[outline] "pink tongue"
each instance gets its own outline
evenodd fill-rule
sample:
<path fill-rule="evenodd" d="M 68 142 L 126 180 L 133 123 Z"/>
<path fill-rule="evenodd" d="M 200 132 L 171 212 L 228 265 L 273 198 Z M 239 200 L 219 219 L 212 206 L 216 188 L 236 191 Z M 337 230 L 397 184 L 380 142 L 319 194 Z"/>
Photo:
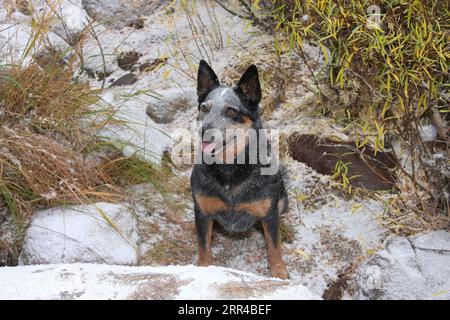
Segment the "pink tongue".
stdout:
<path fill-rule="evenodd" d="M 212 152 L 215 148 L 215 144 L 213 143 L 202 142 L 202 143 L 201 147 L 203 152 L 207 154 L 211 154 Z"/>

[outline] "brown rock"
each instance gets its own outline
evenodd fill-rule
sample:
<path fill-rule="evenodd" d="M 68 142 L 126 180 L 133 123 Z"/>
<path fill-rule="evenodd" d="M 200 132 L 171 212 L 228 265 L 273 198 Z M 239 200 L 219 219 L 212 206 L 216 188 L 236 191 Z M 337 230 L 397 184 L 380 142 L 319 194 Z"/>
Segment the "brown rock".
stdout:
<path fill-rule="evenodd" d="M 133 51 L 129 51 L 131 52 L 125 52 L 121 54 L 117 60 L 118 66 L 122 69 L 127 71 L 132 69 L 133 65 L 135 65 L 138 61 L 142 55 L 140 53 Z"/>
<path fill-rule="evenodd" d="M 347 165 L 348 170 L 347 177 L 351 177 L 350 182 L 353 186 L 362 187 L 371 190 L 389 190 L 393 188 L 395 181 L 392 171 L 396 166 L 397 163 L 393 154 L 386 152 L 377 152 L 376 156 L 373 149 L 366 147 L 362 150 L 359 150 L 354 143 L 339 143 L 326 139 L 322 139 L 313 135 L 293 135 L 289 140 L 289 150 L 294 159 L 306 164 L 321 174 L 330 175 L 335 174 L 336 162 L 341 161 Z"/>

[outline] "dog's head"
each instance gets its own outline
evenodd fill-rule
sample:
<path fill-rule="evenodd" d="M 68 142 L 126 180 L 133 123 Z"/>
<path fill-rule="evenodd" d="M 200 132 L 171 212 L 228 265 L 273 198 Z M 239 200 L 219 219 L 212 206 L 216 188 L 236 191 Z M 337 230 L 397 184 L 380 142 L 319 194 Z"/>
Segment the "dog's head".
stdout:
<path fill-rule="evenodd" d="M 202 150 L 204 154 L 213 154 L 220 149 L 223 154 L 230 143 L 227 138 L 227 130 L 233 129 L 245 135 L 249 129 L 257 129 L 261 128 L 258 107 L 261 97 L 261 89 L 257 70 L 256 66 L 252 65 L 246 70 L 235 87 L 221 86 L 217 76 L 211 67 L 202 59 L 199 64 L 197 89 L 198 101 L 198 120 L 202 122 Z M 235 142 L 231 150 L 234 156 L 240 153 L 248 142 L 248 137 L 246 137 L 244 145 Z M 219 148 L 219 142 L 216 138 L 218 133 L 223 139 L 222 144 L 222 148 Z"/>

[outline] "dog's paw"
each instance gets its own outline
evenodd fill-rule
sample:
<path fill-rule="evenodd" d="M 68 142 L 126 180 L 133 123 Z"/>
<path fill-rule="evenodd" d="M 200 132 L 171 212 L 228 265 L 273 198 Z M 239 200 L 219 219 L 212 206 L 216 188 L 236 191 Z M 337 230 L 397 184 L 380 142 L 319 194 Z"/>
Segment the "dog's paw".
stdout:
<path fill-rule="evenodd" d="M 199 258 L 197 262 L 197 266 L 206 267 L 211 265 L 212 263 L 212 258 L 208 257 L 204 258 Z"/>
<path fill-rule="evenodd" d="M 271 268 L 270 272 L 272 277 L 276 278 L 285 279 L 289 279 L 290 277 L 285 265 L 284 264 L 282 265 L 278 265 Z"/>

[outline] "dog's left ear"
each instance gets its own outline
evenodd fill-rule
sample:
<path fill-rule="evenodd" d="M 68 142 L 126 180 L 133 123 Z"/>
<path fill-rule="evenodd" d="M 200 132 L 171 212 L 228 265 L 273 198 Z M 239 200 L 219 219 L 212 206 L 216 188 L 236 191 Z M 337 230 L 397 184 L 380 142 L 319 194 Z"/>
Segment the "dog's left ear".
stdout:
<path fill-rule="evenodd" d="M 257 68 L 255 65 L 251 65 L 245 72 L 239 81 L 235 88 L 235 90 L 241 94 L 244 98 L 246 103 L 250 106 L 256 108 L 261 100 L 261 89 L 258 74 Z"/>

